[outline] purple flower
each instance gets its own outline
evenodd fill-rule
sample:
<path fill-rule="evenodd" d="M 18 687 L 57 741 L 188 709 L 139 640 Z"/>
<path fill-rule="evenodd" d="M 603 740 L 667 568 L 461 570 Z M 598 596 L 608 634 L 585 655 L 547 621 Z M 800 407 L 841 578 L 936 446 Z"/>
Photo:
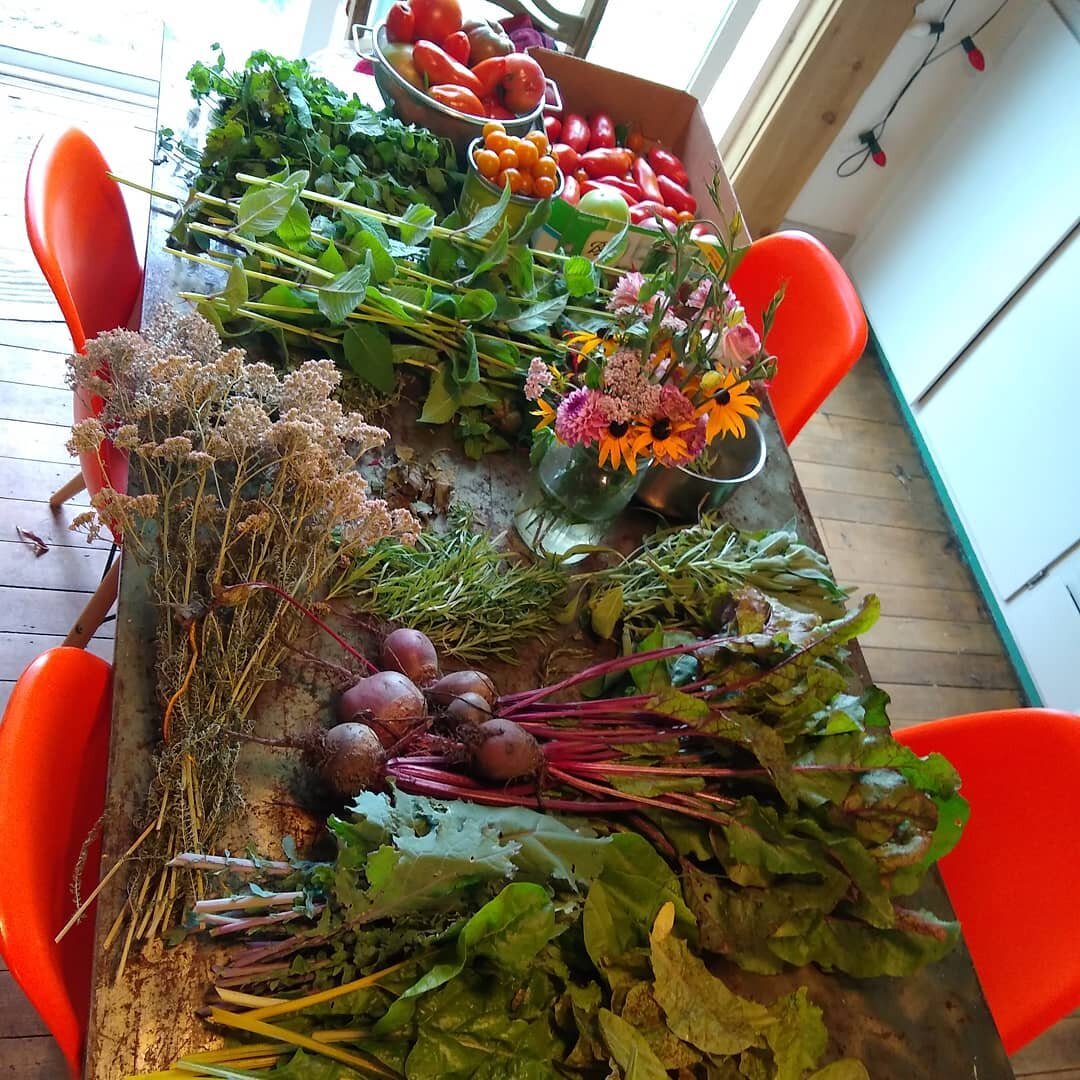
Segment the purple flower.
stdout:
<path fill-rule="evenodd" d="M 619 278 L 607 306 L 609 310 L 620 314 L 632 311 L 639 308 L 638 295 L 645 282 L 644 274 L 637 271 L 630 271 Z M 648 312 L 652 312 L 651 299 L 644 308 Z"/>
<path fill-rule="evenodd" d="M 525 384 L 524 392 L 527 399 L 534 401 L 539 399 L 546 388 L 550 386 L 553 380 L 553 374 L 540 358 L 533 358 L 529 367 Z"/>
<path fill-rule="evenodd" d="M 707 418 L 702 415 L 692 430 L 686 432 L 683 437 L 687 447 L 687 461 L 693 460 L 699 456 L 706 446 Z"/>
<path fill-rule="evenodd" d="M 567 446 L 590 445 L 598 440 L 608 422 L 602 407 L 602 394 L 598 391 L 585 388 L 578 388 L 565 397 L 558 407 L 556 414 L 555 431 L 559 440 Z"/>
<path fill-rule="evenodd" d="M 734 368 L 744 368 L 750 360 L 761 351 L 761 342 L 757 333 L 750 324 L 744 321 L 724 330 L 723 335 L 722 349 L 725 360 Z"/>

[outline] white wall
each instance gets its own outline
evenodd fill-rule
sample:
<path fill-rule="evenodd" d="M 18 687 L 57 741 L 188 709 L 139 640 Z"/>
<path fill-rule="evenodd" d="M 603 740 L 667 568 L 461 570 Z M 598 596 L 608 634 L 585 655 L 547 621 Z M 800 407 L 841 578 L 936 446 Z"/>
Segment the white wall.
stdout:
<path fill-rule="evenodd" d="M 889 161 L 883 170 L 870 162 L 855 176 L 840 180 L 835 173 L 838 162 L 860 147 L 858 133 L 876 124 L 929 49 L 932 39 L 905 34 L 879 71 L 785 217 L 790 221 L 857 237 L 873 218 L 876 208 L 903 186 L 905 174 L 914 167 L 970 96 L 978 92 L 980 76 L 969 64 L 962 48 L 956 48 L 943 59 L 928 66 L 911 87 L 890 120 L 880 141 Z M 1010 0 L 997 18 L 974 39 L 986 57 L 988 72 L 1002 50 L 1013 40 L 1038 0 Z M 956 0 L 938 51 L 971 32 L 997 7 L 999 0 Z M 929 20 L 941 17 L 948 0 L 926 0 L 916 9 L 916 17 Z"/>

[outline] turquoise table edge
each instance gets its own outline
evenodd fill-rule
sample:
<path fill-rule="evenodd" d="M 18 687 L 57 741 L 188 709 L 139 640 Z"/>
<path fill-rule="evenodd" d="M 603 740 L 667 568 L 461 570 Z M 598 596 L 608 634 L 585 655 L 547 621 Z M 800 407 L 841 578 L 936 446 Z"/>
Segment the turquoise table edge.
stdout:
<path fill-rule="evenodd" d="M 869 324 L 869 342 L 878 357 L 891 390 L 933 486 L 961 548 L 963 557 L 975 581 L 982 599 L 988 610 L 1018 678 L 1023 695 L 1029 705 L 1040 706 L 1043 702 L 989 582 L 977 559 L 974 547 L 941 475 L 917 424 L 913 413 L 901 390 L 884 350 L 871 324 Z"/>

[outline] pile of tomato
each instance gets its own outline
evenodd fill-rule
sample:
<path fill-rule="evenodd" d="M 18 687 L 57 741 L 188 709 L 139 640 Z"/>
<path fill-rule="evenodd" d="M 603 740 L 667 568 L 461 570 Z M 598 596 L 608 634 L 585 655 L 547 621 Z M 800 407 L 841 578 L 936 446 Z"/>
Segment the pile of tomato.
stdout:
<path fill-rule="evenodd" d="M 483 143 L 472 152 L 473 163 L 480 174 L 501 188 L 509 184 L 511 193 L 538 198 L 546 198 L 553 195 L 558 185 L 558 165 L 551 153 L 546 133 L 534 130 L 521 138 L 508 135 L 500 121 L 490 121 L 483 126 Z"/>
<path fill-rule="evenodd" d="M 389 44 L 383 55 L 401 76 L 435 101 L 466 114 L 508 120 L 534 111 L 545 96 L 545 76 L 539 64 L 528 55 L 515 51 L 511 40 L 498 23 L 483 19 L 463 20 L 459 0 L 401 0 L 390 7 L 385 24 Z"/>
<path fill-rule="evenodd" d="M 622 146 L 618 145 L 616 127 L 611 117 L 605 114 L 595 114 L 587 119 L 579 114 L 569 113 L 560 118 L 545 117 L 545 129 L 555 157 L 565 177 L 561 198 L 575 205 L 582 196 L 594 192 L 621 199 L 627 204 L 631 223 L 640 225 L 654 223 L 657 218 L 672 225 L 695 218 L 698 203 L 689 190 L 689 176 L 678 157 L 658 144 L 649 146 L 640 131 L 629 132 Z"/>

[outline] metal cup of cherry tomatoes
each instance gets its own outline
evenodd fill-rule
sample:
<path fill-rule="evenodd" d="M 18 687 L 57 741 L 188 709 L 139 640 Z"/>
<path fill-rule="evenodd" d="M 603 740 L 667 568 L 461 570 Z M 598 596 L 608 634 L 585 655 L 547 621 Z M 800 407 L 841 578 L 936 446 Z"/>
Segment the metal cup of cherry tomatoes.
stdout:
<path fill-rule="evenodd" d="M 563 176 L 551 151 L 546 134 L 540 130 L 531 131 L 521 137 L 508 134 L 500 121 L 490 121 L 484 125 L 481 137 L 471 141 L 467 151 L 467 172 L 459 205 L 463 219 L 469 221 L 482 207 L 495 205 L 508 184 L 511 191 L 506 220 L 511 233 L 515 232 L 540 202 L 548 201 L 562 190 Z"/>

